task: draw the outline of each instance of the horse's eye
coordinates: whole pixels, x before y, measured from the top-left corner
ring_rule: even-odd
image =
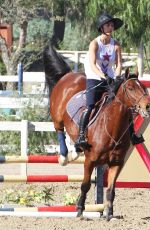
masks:
[[[128,90],[133,91],[134,90],[133,87],[128,87]]]

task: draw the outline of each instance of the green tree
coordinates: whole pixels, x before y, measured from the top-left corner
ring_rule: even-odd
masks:
[[[150,44],[148,38],[150,34],[149,26],[150,22],[150,5],[149,0],[110,0],[44,0],[33,1],[25,0],[27,1],[19,0],[1,0],[0,13],[2,19],[7,22],[18,25],[20,29],[19,36],[19,40],[16,47],[10,55],[4,41],[0,36],[0,47],[2,51],[2,58],[8,74],[14,74],[16,71],[16,67],[18,62],[23,56],[27,41],[27,33],[30,33],[27,29],[31,19],[35,18],[39,24],[38,18],[40,17],[39,10],[43,9],[45,13],[49,18],[49,22],[53,26],[52,39],[55,46],[59,48],[62,47],[70,49],[82,49],[88,46],[90,39],[97,35],[96,25],[96,21],[100,14],[106,11],[118,17],[122,18],[125,23],[123,28],[118,31],[115,35],[122,45],[124,50],[133,46],[136,50],[142,42],[148,51]],[[35,39],[42,41],[45,45],[48,38],[47,36],[45,40],[36,38],[40,36],[40,32]],[[35,49],[35,46],[31,47],[31,44],[27,47],[32,50]],[[41,51],[43,47],[39,50]],[[35,55],[33,55],[36,59]]]
[[[57,48],[59,47],[59,43],[63,41],[65,29],[65,1],[60,0],[54,1],[53,0],[52,8],[53,16],[52,14],[54,22],[53,33],[52,39],[51,39],[53,43]]]
[[[31,21],[34,17],[38,18],[42,16],[38,14],[40,9],[46,10],[45,11],[45,15],[48,14],[46,8],[46,2],[44,6],[43,5],[43,1],[38,1],[38,2],[34,0],[33,1],[25,0],[27,1],[19,0],[5,0],[1,1],[0,11],[1,19],[2,22],[7,23],[14,25],[15,24],[18,26],[19,30],[19,39],[17,43],[16,44],[16,48],[13,47],[13,51],[11,52],[8,50],[4,40],[0,35],[0,48],[2,52],[1,56],[4,63],[6,67],[7,73],[8,75],[12,75],[16,73],[17,67],[18,62],[23,58],[25,50],[27,43],[27,32],[29,21]]]
[[[87,36],[86,42],[96,35],[96,23],[98,16],[104,12],[108,12],[117,17],[120,17],[124,22],[124,27],[115,34],[115,36],[121,43],[124,49],[127,49],[133,46],[135,49],[140,46],[141,43],[145,44],[146,47],[149,47],[149,42],[148,38],[150,34],[149,26],[150,22],[150,4],[149,0],[126,0],[128,1],[122,0],[81,0],[83,1],[77,0],[60,0],[63,7],[62,13],[65,13],[64,20],[70,22],[72,27],[73,27],[72,32],[76,27],[75,32],[77,32],[77,37],[71,37],[69,43],[75,43],[74,39],[75,40],[81,39],[78,35],[78,32]],[[53,1],[54,6],[53,10],[58,9],[60,5],[60,1]],[[82,42],[85,47],[84,38]],[[66,38],[66,33],[66,29],[64,38]],[[67,41],[64,42],[67,43]]]
[[[120,30],[117,34],[117,37],[118,35],[120,42],[121,40],[125,47],[133,45],[135,46],[139,46],[141,42],[145,43],[146,45],[148,42],[148,38],[150,34],[149,26],[150,22],[150,2],[147,0],[135,0],[137,1],[131,0],[99,0],[86,0],[82,1],[83,5],[79,13],[76,9],[76,11],[78,14],[76,18],[76,22],[78,19],[81,21],[80,25],[86,29],[88,27],[92,32],[94,27],[95,30],[96,20],[101,13],[105,12],[109,12],[114,15],[121,18],[124,22],[124,29]],[[80,5],[79,1],[69,1],[72,2],[78,2],[78,7],[80,7]],[[75,15],[73,13],[71,19],[75,19]]]

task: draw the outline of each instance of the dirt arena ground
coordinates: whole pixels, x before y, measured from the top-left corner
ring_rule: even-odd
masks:
[[[92,218],[81,220],[78,218],[63,218],[41,217],[20,217],[0,216],[0,230],[80,230],[84,229],[89,230],[150,230],[150,189],[125,189],[116,189],[116,196],[114,204],[114,215],[122,215],[124,219],[114,219],[108,222],[101,218]],[[78,196],[80,192],[80,183],[47,183],[46,186],[53,187],[54,197],[54,201],[50,204],[62,204],[64,194],[69,193]],[[15,190],[26,191],[28,185],[24,183],[0,183],[0,196],[7,189],[13,188]],[[61,174],[59,173],[81,174],[82,172],[81,166],[73,165],[74,170],[71,170],[71,166],[67,166],[66,168],[61,168],[58,173],[58,165],[56,170],[54,170],[54,166],[51,166],[51,170],[54,174]],[[28,168],[29,174],[45,174],[49,173],[49,166],[45,164],[43,168],[35,164],[32,168]],[[10,167],[10,165],[4,168],[4,165],[1,165],[0,168],[2,174],[18,174],[18,170],[16,166]],[[93,184],[86,200],[86,204],[94,204],[94,186]],[[45,186],[45,184],[41,183],[35,183],[34,186],[37,190]]]

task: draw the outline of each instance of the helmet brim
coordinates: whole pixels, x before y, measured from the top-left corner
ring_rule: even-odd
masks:
[[[117,18],[114,18],[111,20],[114,24],[114,30],[116,30],[120,28],[121,26],[122,28],[123,22],[121,19]]]
[[[110,20],[108,19],[103,22],[98,29],[99,32],[101,32],[101,29],[103,25],[109,22],[113,22],[114,24],[114,30],[116,30],[120,28],[120,26],[121,28],[123,24],[124,24],[122,20],[118,18],[113,18]]]

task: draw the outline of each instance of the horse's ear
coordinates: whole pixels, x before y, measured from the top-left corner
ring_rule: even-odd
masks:
[[[139,72],[138,71],[138,67],[136,66],[134,73],[137,78],[138,78]]]
[[[126,68],[125,73],[125,78],[128,79],[130,75],[130,71],[129,68],[130,67]]]

